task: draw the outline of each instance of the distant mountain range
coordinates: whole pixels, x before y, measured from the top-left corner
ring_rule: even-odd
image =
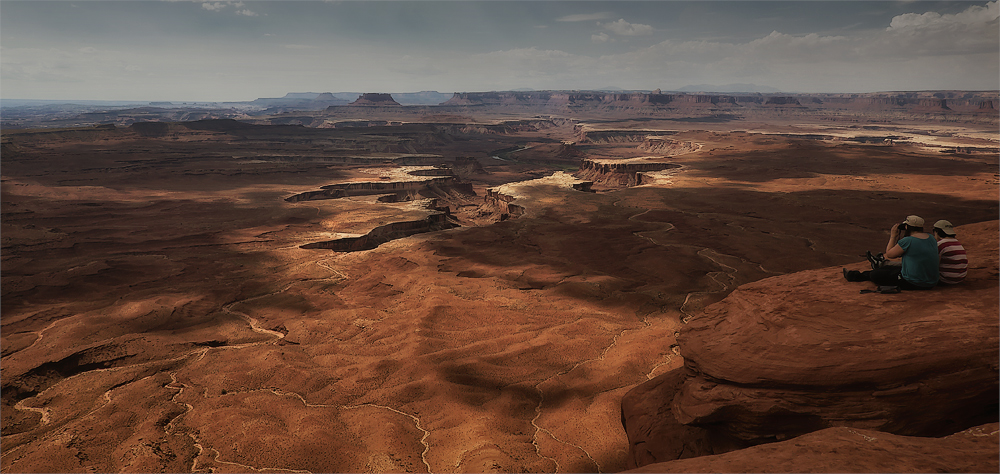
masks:
[[[450,93],[442,93],[435,91],[419,91],[421,92],[401,93],[391,93],[393,99],[401,105],[437,105],[451,98],[454,95]],[[364,94],[361,92],[338,92],[332,94],[333,97],[344,100],[348,103],[353,102]],[[321,94],[312,92],[306,92],[304,93],[289,93],[283,98],[290,99],[314,99]]]
[[[719,85],[707,84],[698,84],[686,85],[677,89],[669,89],[669,91],[676,92],[695,92],[718,93],[774,93],[781,92],[780,90],[772,87],[746,83],[736,83],[732,84]],[[622,92],[648,92],[650,91],[640,90],[624,89],[620,87],[612,86],[607,86],[594,89],[587,89],[588,91],[617,93]],[[532,92],[537,90],[530,88],[520,88],[516,89],[511,89],[512,92]],[[394,99],[397,94],[393,94]]]
[[[780,90],[772,87],[753,84],[736,83],[734,84],[717,85],[707,84],[688,85],[673,90],[680,92],[704,92],[727,93],[774,93],[781,92]]]
[[[172,108],[183,107],[231,107],[249,106],[279,110],[321,110],[331,105],[345,105],[358,99],[364,93],[360,92],[323,92],[291,92],[282,97],[272,98],[260,98],[250,101],[124,101],[102,100],[46,100],[24,99],[0,99],[0,108],[62,106],[70,104],[85,107],[124,107],[147,106]],[[421,91],[406,93],[392,93],[393,99],[401,105],[437,105],[453,97],[453,93],[442,93],[435,91]]]

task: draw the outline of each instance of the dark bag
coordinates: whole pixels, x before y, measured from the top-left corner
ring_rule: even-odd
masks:
[[[885,258],[883,253],[879,253],[873,256],[870,251],[866,251],[866,257],[870,263],[872,270],[884,267],[888,264],[888,260]]]
[[[859,292],[863,294],[870,293],[891,294],[896,293],[900,293],[901,289],[899,286],[891,285],[882,285],[884,286],[879,286],[875,289],[864,289]]]

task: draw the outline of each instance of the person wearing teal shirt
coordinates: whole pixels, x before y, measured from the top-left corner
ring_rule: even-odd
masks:
[[[933,288],[938,282],[939,276],[937,243],[933,236],[923,231],[924,219],[911,214],[903,222],[892,227],[884,256],[888,259],[900,258],[902,265],[888,265],[865,272],[845,271],[845,277],[850,281],[871,281],[880,286],[897,286],[906,290],[920,290]]]

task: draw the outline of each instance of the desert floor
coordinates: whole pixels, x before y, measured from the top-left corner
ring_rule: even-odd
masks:
[[[595,185],[596,193],[574,190],[578,157],[642,157],[638,142],[576,143],[573,159],[551,158],[579,133],[572,123],[498,136],[463,130],[451,138],[413,130],[407,151],[381,145],[364,149],[372,165],[325,161],[321,139],[290,136],[259,140],[223,131],[177,130],[156,138],[119,131],[4,132],[2,195],[2,254],[3,471],[611,472],[624,469],[627,444],[618,406],[626,390],[681,364],[674,338],[685,319],[744,283],[790,272],[857,263],[865,250],[882,251],[890,226],[910,214],[962,224],[997,219],[997,153],[957,153],[953,146],[997,147],[997,131],[929,124],[898,125],[889,133],[913,137],[907,144],[863,143],[849,139],[874,132],[844,125],[646,122],[586,123],[591,129],[636,128],[671,131],[671,138],[699,143],[698,151],[661,159],[681,166],[654,173],[639,187]],[[450,204],[464,226],[392,240],[374,249],[352,253],[299,247],[428,214],[421,201],[380,202],[370,195],[286,203],[286,197],[398,166],[374,159],[408,155],[475,156],[484,171],[465,175],[477,195]],[[497,223],[478,212],[486,189],[505,184],[526,214]],[[811,133],[837,135],[839,139],[801,137]]]

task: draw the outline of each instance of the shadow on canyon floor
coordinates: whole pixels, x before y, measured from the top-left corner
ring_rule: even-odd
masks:
[[[826,190],[773,193],[720,187],[714,188],[635,188],[600,194],[574,194],[558,205],[532,216],[502,222],[488,227],[472,228],[432,236],[426,244],[435,254],[446,257],[438,271],[457,272],[460,277],[492,277],[505,279],[524,289],[556,287],[598,305],[609,298],[632,300],[632,305],[646,313],[678,302],[657,295],[681,295],[711,287],[709,272],[731,273],[729,288],[774,274],[858,262],[866,250],[881,251],[890,226],[908,214],[917,214],[933,221],[944,217],[954,222],[968,223],[994,219],[998,211],[997,201],[965,200],[939,194]],[[577,277],[611,277],[600,282],[599,289],[584,290],[571,282]]]
[[[691,177],[707,177],[757,183],[781,179],[810,178],[826,175],[836,176],[875,177],[890,175],[911,175],[917,186],[921,176],[942,176],[957,177],[996,172],[998,162],[996,155],[963,155],[952,153],[935,156],[907,152],[906,147],[889,147],[854,145],[844,145],[832,146],[807,140],[788,140],[780,150],[758,150],[742,152],[715,151],[711,159],[697,160],[685,164]],[[755,141],[767,141],[767,138],[757,137]]]

